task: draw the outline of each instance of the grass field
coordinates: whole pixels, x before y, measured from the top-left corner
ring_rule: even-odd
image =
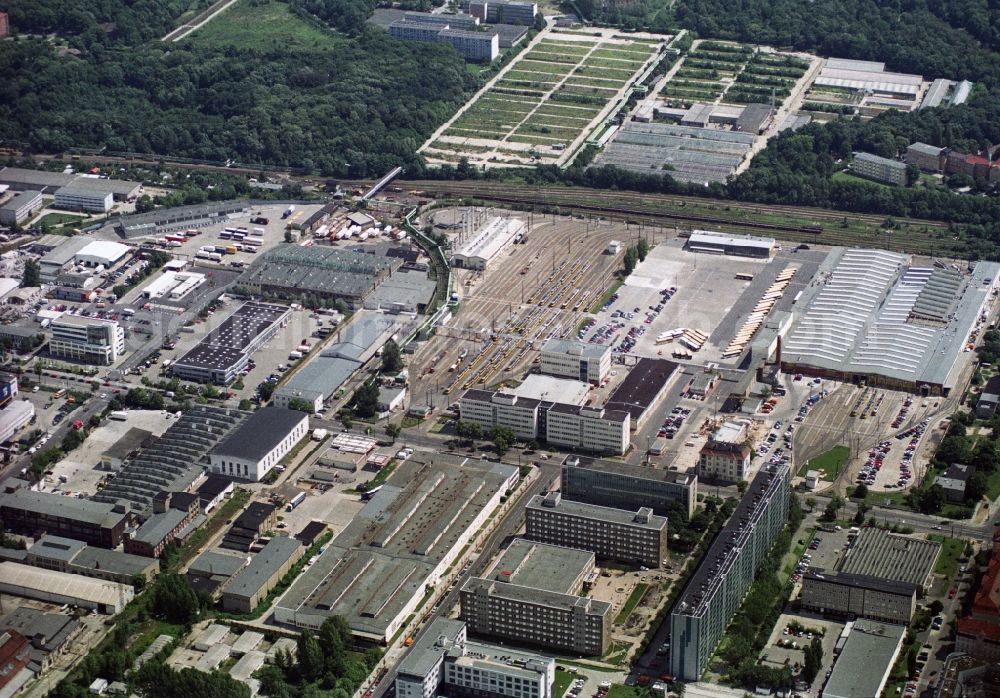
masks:
[[[84,219],[80,216],[71,214],[50,212],[44,216],[35,223],[36,226],[48,225],[53,227],[71,223],[78,223]]]
[[[822,479],[831,482],[835,480],[850,457],[850,448],[843,446],[836,446],[828,451],[808,461],[800,467],[799,475],[803,475],[810,470],[819,470],[822,475]]]
[[[197,43],[248,46],[261,49],[281,47],[310,48],[321,48],[332,46],[337,40],[334,35],[295,15],[286,3],[275,1],[254,4],[247,0],[241,0],[192,33],[190,38]]]
[[[621,625],[625,623],[631,614],[640,602],[648,589],[650,585],[643,583],[639,583],[632,591],[615,620],[616,624]]]
[[[958,567],[958,560],[963,554],[966,543],[960,539],[952,538],[937,534],[929,535],[928,538],[942,544],[942,548],[934,569],[935,574],[941,574],[947,577],[950,583],[956,572]]]
[[[831,177],[831,180],[835,181],[850,182],[864,184],[871,186],[885,188],[889,189],[894,188],[892,185],[871,180],[854,175],[846,171],[835,172]]]
[[[569,672],[556,670],[551,695],[555,698],[562,698],[565,694],[575,677],[575,675]]]

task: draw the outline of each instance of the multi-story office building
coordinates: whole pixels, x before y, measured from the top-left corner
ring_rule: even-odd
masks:
[[[659,470],[617,462],[597,460],[572,456],[563,461],[561,482],[563,496],[567,499],[623,509],[652,508],[655,514],[666,516],[675,504],[688,516],[693,515],[697,497],[697,476],[693,474]]]
[[[109,191],[101,191],[69,185],[56,190],[55,195],[54,207],[68,210],[104,213],[111,210],[113,206],[113,194]]]
[[[42,193],[36,191],[24,191],[15,194],[11,199],[0,205],[0,224],[7,225],[13,225],[22,223],[43,207]]]
[[[906,165],[902,162],[862,152],[855,152],[851,165],[851,170],[860,176],[878,181],[896,185],[906,185]]]
[[[908,624],[915,609],[918,586],[910,583],[854,574],[818,571],[809,571],[802,577],[801,608],[819,613],[847,619],[862,618],[901,624]]]
[[[601,407],[583,406],[555,403],[546,412],[545,441],[551,445],[560,446],[573,449],[578,448],[595,453],[624,454],[628,449],[630,442],[630,414],[625,411],[605,409]]]
[[[461,28],[453,28],[447,23],[425,21],[421,19],[415,22],[412,18],[392,22],[388,28],[390,36],[407,41],[440,42],[451,44],[464,59],[471,61],[493,60],[499,53],[499,37],[496,32],[484,31],[473,31]]]
[[[695,681],[699,679],[731,619],[737,611],[775,537],[786,523],[789,503],[789,469],[787,465],[764,467],[750,484],[726,525],[716,538],[671,611],[670,622],[671,635],[670,673],[684,681]]]
[[[551,492],[544,495],[534,495],[526,506],[526,538],[540,542],[590,551],[598,557],[656,567],[660,565],[667,552],[667,518],[653,514],[652,508],[643,507],[633,512],[562,499],[561,493]]]
[[[612,349],[611,345],[600,345],[554,338],[547,341],[541,349],[541,373],[598,384],[604,380],[610,371]]]
[[[487,23],[499,23],[521,25],[532,25],[538,12],[536,3],[514,0],[471,0],[469,4],[469,13]]]
[[[486,577],[469,579],[461,591],[461,616],[473,633],[493,636],[580,654],[600,656],[608,650],[612,618],[610,604],[579,595],[585,582],[596,575],[594,553],[520,540],[514,540]]]
[[[52,322],[50,327],[52,334],[49,344],[49,352],[54,356],[100,365],[112,365],[124,354],[125,348],[124,329],[115,321],[67,315],[63,315]]]
[[[622,411],[539,400],[503,392],[495,392],[472,389],[467,391],[460,400],[460,414],[463,421],[476,423],[487,430],[497,426],[510,427],[519,439],[528,440],[540,439],[557,446],[582,449],[599,453],[623,454],[628,448],[630,440],[630,414]]]
[[[746,424],[735,422],[724,422],[710,437],[700,452],[697,470],[699,478],[706,480],[714,480],[728,482],[738,482],[745,479],[750,465],[751,450],[748,441]]]
[[[434,621],[399,665],[395,682],[397,698],[432,698],[441,694],[465,696],[495,696],[501,698],[552,698],[552,688],[555,676],[555,661],[550,658],[505,647],[498,647],[468,640],[466,626],[463,621],[440,618]]]

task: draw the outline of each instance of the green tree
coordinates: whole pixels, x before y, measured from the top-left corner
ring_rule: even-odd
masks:
[[[914,504],[917,510],[925,514],[935,514],[944,506],[946,499],[944,491],[940,485],[934,484],[922,491],[918,491],[913,494]]]
[[[79,429],[71,429],[64,438],[61,445],[63,451],[68,453],[83,444],[86,438],[83,428]]]
[[[293,235],[291,229],[286,229],[284,233],[284,242],[289,243],[293,242]]]
[[[354,411],[360,417],[364,419],[373,417],[377,414],[378,410],[379,387],[372,381],[366,381],[362,386],[357,389],[354,395],[353,402]]]
[[[865,499],[868,495],[868,489],[866,485],[862,483],[857,485],[854,490],[851,496],[856,499]]]
[[[636,248],[637,257],[640,262],[645,260],[649,252],[649,244],[646,238],[639,238]]]
[[[28,259],[25,263],[21,286],[24,287],[37,287],[41,285],[40,270],[40,265],[35,259]]]
[[[151,610],[154,614],[162,615],[168,622],[185,625],[194,622],[200,613],[200,602],[197,595],[183,575],[165,572],[157,576],[151,590],[150,600]]]
[[[818,637],[814,637],[810,643],[805,649],[804,665],[802,678],[810,684],[814,681],[822,666],[823,651],[822,640]]]
[[[142,591],[145,587],[148,581],[144,573],[138,573],[133,576],[131,582],[137,593]]]
[[[965,501],[973,503],[979,502],[988,491],[988,477],[982,472],[977,471],[967,480],[964,496]]]
[[[390,339],[383,347],[381,362],[381,366],[382,372],[390,374],[400,371],[403,367],[403,363],[401,355],[400,348],[396,342]]]
[[[501,426],[497,426],[492,429],[491,437],[498,455],[502,457],[516,442],[516,436],[513,431],[509,427]]]
[[[626,275],[630,275],[634,270],[638,262],[638,253],[635,247],[628,247],[624,256],[624,271]]]
[[[262,401],[266,401],[270,399],[277,387],[277,383],[265,381],[259,385],[257,391],[259,396]]]
[[[829,522],[836,520],[838,514],[844,503],[843,498],[838,495],[834,495],[828,503],[821,518],[821,520]]]
[[[399,436],[402,430],[401,424],[396,423],[390,423],[385,426],[385,432],[390,439],[393,444]]]
[[[300,674],[307,681],[315,679],[322,675],[325,667],[325,659],[319,642],[310,630],[304,629],[297,640],[297,661]]]

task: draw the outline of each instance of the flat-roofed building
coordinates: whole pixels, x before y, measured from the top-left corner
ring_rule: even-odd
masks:
[[[310,567],[302,572],[275,607],[275,622],[302,628],[318,629],[329,614],[344,616],[356,637],[385,645],[420,604],[427,586],[437,585],[465,547],[481,533],[481,527],[500,504],[506,492],[517,483],[518,469],[505,464],[453,457],[443,453],[416,453],[398,466],[386,482]]]
[[[906,164],[899,161],[861,152],[855,152],[851,164],[851,170],[860,176],[889,184],[900,185],[906,185]]]
[[[525,507],[526,523],[526,537],[534,541],[590,551],[600,558],[640,564],[653,568],[659,567],[667,552],[667,518],[653,514],[652,509],[644,507],[633,512],[563,499],[559,492],[550,492],[544,495],[534,495]]]
[[[309,419],[306,413],[296,410],[269,406],[257,411],[211,452],[210,459],[212,472],[241,480],[259,481],[279,463],[281,459],[307,435]]]
[[[42,195],[39,191],[24,191],[17,193],[7,201],[0,205],[0,224],[9,225],[19,225],[27,220],[44,206]]]
[[[915,166],[923,171],[932,172],[940,172],[944,169],[946,156],[945,149],[937,146],[934,146],[919,142],[908,145],[905,157],[906,164]]]
[[[466,623],[441,617],[435,620],[423,634],[397,668],[395,684],[397,698],[432,698],[438,695],[454,693],[475,696],[489,695],[501,698],[552,698],[552,688],[555,676],[555,659],[506,647],[467,640]]]
[[[185,573],[188,581],[196,591],[203,592],[215,598],[220,594],[224,585],[234,576],[248,564],[250,558],[247,554],[218,552],[213,550],[207,550],[192,561]]]
[[[276,536],[270,540],[242,571],[236,574],[225,587],[222,593],[222,606],[225,611],[236,613],[250,613],[265,598],[281,579],[303,555],[305,550],[298,540],[288,537]]]
[[[679,364],[668,360],[643,357],[638,360],[618,387],[609,396],[604,406],[608,410],[629,412],[630,418],[630,427],[633,432],[641,429],[665,397],[671,380]]]
[[[746,479],[750,464],[751,451],[747,434],[747,424],[738,422],[725,422],[714,431],[700,451],[697,469],[699,479],[729,482],[738,482]]]
[[[451,263],[453,267],[483,270],[506,246],[512,242],[518,234],[523,234],[526,226],[522,220],[513,218],[493,217],[475,231],[460,236],[453,249]]]
[[[56,494],[32,491],[23,489],[0,495],[0,514],[5,530],[31,536],[47,533],[85,542],[103,548],[115,548],[121,543],[126,529],[134,519],[126,507]]]
[[[658,515],[667,516],[676,505],[686,518],[692,516],[696,505],[698,479],[696,474],[660,470],[613,461],[571,456],[564,461],[561,473],[562,494],[567,499],[623,509],[636,509],[649,506]]]
[[[541,373],[573,379],[591,383],[599,384],[608,376],[611,366],[612,347],[608,345],[600,345],[554,338],[546,341],[541,350]]]
[[[685,246],[689,251],[704,252],[733,256],[739,256],[761,258],[766,258],[772,255],[776,243],[773,238],[734,234],[722,233],[700,230],[694,230],[689,237]]]
[[[870,621],[855,621],[835,662],[831,673],[822,690],[821,698],[869,698],[882,695],[903,644],[907,630],[905,625],[881,623]]]
[[[175,361],[169,370],[180,378],[197,382],[225,385],[236,379],[242,371],[247,369],[250,355],[273,337],[287,322],[291,312],[288,307],[268,303],[248,302],[238,307],[226,319],[195,346]]]
[[[561,403],[556,403],[545,412],[546,418],[545,440],[548,444],[573,449],[582,449],[593,453],[622,455],[629,449],[631,416],[627,411],[607,409],[597,406],[580,406]]]
[[[698,681],[731,620],[738,610],[777,534],[786,525],[789,502],[789,467],[784,465],[763,468],[751,482],[726,525],[718,534],[671,611],[669,623],[671,642],[670,673],[683,681]]]
[[[99,365],[112,365],[125,354],[125,330],[116,321],[68,315],[64,315],[52,321],[50,328],[52,333],[49,343],[49,353],[54,356]]]
[[[484,577],[472,577],[461,589],[461,617],[468,625],[470,632],[586,655],[603,656],[610,643],[611,605],[581,595],[584,583],[596,575],[594,553],[516,539]]]
[[[95,213],[107,213],[113,206],[113,196],[111,192],[103,192],[79,187],[71,184],[55,191],[54,207],[66,210],[90,212]]]
[[[0,443],[11,441],[26,425],[30,424],[36,413],[33,403],[26,400],[18,400],[9,403],[0,412]]]
[[[538,8],[536,3],[519,0],[472,0],[469,4],[469,14],[487,23],[503,23],[517,25],[532,25],[538,12]]]
[[[222,540],[221,547],[245,552],[250,550],[267,531],[273,530],[277,523],[277,507],[269,502],[253,501],[247,507],[236,519]]]
[[[900,624],[908,624],[916,607],[918,587],[911,583],[901,582],[861,575],[811,570],[802,576],[801,608],[818,613],[846,619],[863,618]]]

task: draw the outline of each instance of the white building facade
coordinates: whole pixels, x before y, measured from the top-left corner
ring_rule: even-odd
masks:
[[[116,321],[96,319],[65,315],[53,321],[50,327],[52,334],[49,344],[49,352],[54,356],[99,365],[112,365],[125,353],[125,339],[124,330]]]

